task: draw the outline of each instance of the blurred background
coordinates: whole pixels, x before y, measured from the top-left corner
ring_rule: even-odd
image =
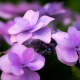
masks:
[[[2,3],[9,2],[14,3],[14,4],[19,2],[22,1],[30,2],[37,1],[41,3],[43,5],[47,3],[56,1],[57,2],[64,2],[64,6],[66,6],[70,8],[72,10],[78,12],[80,12],[80,0],[0,0],[0,2],[4,2]]]

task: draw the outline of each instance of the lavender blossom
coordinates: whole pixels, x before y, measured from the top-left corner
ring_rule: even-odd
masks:
[[[55,19],[47,16],[43,16],[39,18],[39,12],[38,11],[36,12],[32,10],[28,10],[23,17],[18,17],[14,19],[14,20],[16,24],[10,28],[8,32],[10,32],[8,33],[12,35],[11,39],[12,41],[11,40],[12,44],[15,40],[16,41],[20,43],[22,43],[27,40],[31,38],[34,39],[39,39],[45,42],[46,43],[50,43],[51,39],[51,29],[47,27],[45,27],[47,24],[53,20]]]
[[[25,13],[26,11],[32,9],[32,10],[36,10],[36,8],[40,7],[39,3],[37,2],[29,3],[23,2],[18,3],[17,5],[15,5],[11,3],[4,3],[6,4],[0,3],[0,17],[4,18],[5,19],[9,19],[20,15],[21,14]]]
[[[79,53],[80,47],[80,31],[78,31],[75,27],[71,26],[68,28],[68,33],[60,31],[52,35],[52,39],[53,37],[54,41],[55,39],[58,45],[56,47],[56,51],[58,59],[63,63],[67,65],[72,66],[76,64],[79,57],[79,59],[79,63],[80,63],[80,59],[79,55],[80,57],[80,51]]]
[[[59,3],[55,2],[53,3],[48,3],[43,6],[44,7],[39,8],[40,16],[45,15],[51,16],[60,14],[65,12],[65,11],[62,6],[63,4],[64,3]]]
[[[10,40],[10,34],[8,33],[8,29],[15,24],[14,21],[10,20],[10,21],[5,22],[7,23],[2,23],[4,22],[0,21],[0,34],[5,40],[9,45],[11,45]]]
[[[10,53],[5,55],[0,58],[0,67],[3,72],[12,73],[15,75],[22,75],[24,72],[23,68],[24,69],[26,67],[30,69],[31,71],[35,71],[40,69],[44,66],[45,60],[46,59],[39,54],[33,51],[35,50],[32,48],[27,48],[24,46],[18,43],[14,45],[13,46]]]
[[[1,76],[1,80],[40,80],[40,77],[38,73],[36,72],[34,72],[26,68],[25,67],[24,72],[22,75],[15,75],[8,73],[2,72]]]

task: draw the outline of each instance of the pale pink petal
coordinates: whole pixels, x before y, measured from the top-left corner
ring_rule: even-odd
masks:
[[[41,55],[37,53],[35,55],[35,59],[31,62],[27,64],[26,63],[26,68],[27,66],[30,70],[35,71],[40,69],[44,66],[45,62],[45,58]]]
[[[21,62],[19,57],[18,54],[17,54],[13,52],[8,54],[9,61],[10,61],[12,65],[17,66],[21,66]]]
[[[43,22],[43,27],[47,25],[52,21],[54,20],[54,18],[47,16],[44,16],[40,17],[38,22]]]
[[[35,27],[32,27],[34,28],[30,30],[30,32],[34,32],[43,27],[43,22],[38,23]]]
[[[0,69],[5,72],[10,73],[11,72],[10,69],[11,63],[8,58],[8,54],[5,55],[1,57],[0,58]]]
[[[15,34],[25,31],[25,28],[20,28],[23,26],[18,26],[16,23],[15,25],[11,27],[8,31],[9,34]]]
[[[36,12],[32,10],[28,10],[23,17],[24,18],[29,21],[30,26],[32,23],[32,18],[33,16]]]
[[[51,39],[51,29],[47,27],[43,27],[45,28],[42,28],[38,30],[33,33],[32,39],[39,39],[45,42],[46,43],[50,43]]]
[[[23,71],[21,66],[15,66],[11,65],[10,68],[12,74],[17,75],[21,75],[25,72]]]
[[[27,32],[23,32],[25,33],[21,33],[16,36],[16,38],[17,42],[22,44],[22,43],[30,38],[31,38],[32,34],[33,33]]]
[[[16,41],[17,43],[16,39],[16,35],[11,35],[10,39],[11,43],[12,46]]]
[[[23,52],[22,56],[24,65],[25,64],[26,64],[31,61],[34,60],[35,54],[34,49],[32,48],[28,48]]]

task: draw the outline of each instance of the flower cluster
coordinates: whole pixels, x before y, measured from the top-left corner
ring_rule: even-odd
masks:
[[[12,76],[10,77],[14,79],[13,80],[17,77],[13,78],[16,75],[21,75],[21,77],[18,76],[18,79],[21,80],[28,78],[30,80],[40,80],[40,77],[37,72],[33,72],[43,68],[45,64],[45,56],[56,52],[57,58],[58,56],[59,61],[69,66],[73,66],[74,65],[79,61],[80,64],[80,25],[79,20],[80,22],[80,16],[75,14],[75,17],[73,18],[77,19],[72,23],[72,26],[69,26],[68,31],[69,32],[63,32],[56,28],[56,25],[53,25],[54,22],[58,24],[69,25],[72,21],[72,11],[66,8],[63,8],[63,3],[56,3],[58,2],[53,3],[49,3],[43,6],[40,6],[39,3],[35,2],[31,4],[25,3],[27,2],[24,2],[20,3],[15,6],[13,4],[7,3],[4,4],[0,3],[0,17],[1,17],[5,19],[9,19],[14,18],[14,22],[13,20],[10,20],[5,23],[1,21],[0,22],[0,35],[1,39],[0,40],[5,39],[5,40],[11,47],[9,50],[5,51],[6,54],[0,57],[0,68],[3,72],[1,76],[3,76],[0,78],[5,79],[3,75],[8,76],[6,75]],[[19,16],[24,13],[25,13],[23,17],[19,17]],[[25,75],[25,74],[27,74],[27,78]],[[30,78],[31,74],[33,76]],[[13,74],[10,74],[11,73]],[[24,79],[23,77],[24,76]]]

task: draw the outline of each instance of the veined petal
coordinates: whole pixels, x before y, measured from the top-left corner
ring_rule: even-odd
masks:
[[[62,56],[62,52],[63,48],[60,47],[62,46],[57,45],[56,48],[56,53],[59,60],[63,63],[69,66],[72,66],[76,64],[77,62],[78,61],[72,62],[67,62],[64,60],[63,60]]]
[[[35,71],[40,69],[44,66],[45,62],[45,58],[41,55],[37,53],[36,52],[34,60],[31,62],[27,64],[26,63],[26,68],[27,66],[30,70]]]
[[[21,62],[19,57],[18,54],[17,54],[13,52],[8,54],[9,61],[10,61],[12,65],[17,66],[21,66]]]
[[[18,54],[18,55],[22,60],[22,56],[23,52],[28,48],[26,47],[25,46],[18,43],[17,43],[13,45],[11,49],[11,52],[13,52],[17,54]]]
[[[25,29],[26,30],[30,29],[29,24],[29,23],[26,19],[21,17],[18,17],[14,19],[15,22],[19,27],[20,28],[16,27],[13,29]]]
[[[30,21],[30,25],[33,26],[37,23],[39,16],[39,12],[38,11],[36,12],[35,13],[32,17],[32,20]]]
[[[53,21],[54,19],[54,18],[47,16],[43,16],[39,18],[38,22],[43,22],[43,27],[49,24],[49,22]]]
[[[23,63],[26,64],[29,62],[34,60],[35,54],[34,49],[32,48],[27,48],[23,53],[22,55]]]
[[[36,12],[32,10],[28,10],[23,17],[24,18],[29,21],[29,25],[33,24],[32,23],[32,18],[33,16]]]
[[[30,32],[34,32],[43,27],[43,22],[38,23],[36,26],[35,24],[35,28],[34,26],[30,31]]]
[[[28,32],[24,32],[19,34],[16,36],[16,38],[17,42],[22,44],[22,43],[30,38],[31,38],[32,34],[33,33]]]
[[[62,50],[62,56],[63,60],[65,60],[67,62],[76,62],[78,60],[78,56],[76,50],[68,46],[69,47],[64,47]]]
[[[21,75],[25,72],[23,71],[21,66],[15,66],[11,65],[10,70],[11,68],[11,72],[15,75]]]
[[[38,30],[33,33],[32,39],[39,39],[45,42],[46,43],[50,43],[51,39],[51,29],[47,27],[43,27],[45,28],[42,28]]]
[[[15,25],[11,27],[8,31],[9,34],[15,34],[25,31],[25,28],[19,28],[22,26],[18,26],[16,23]]]

